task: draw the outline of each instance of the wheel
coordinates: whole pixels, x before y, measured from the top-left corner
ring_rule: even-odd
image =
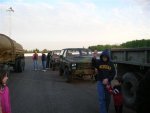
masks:
[[[70,73],[68,68],[65,68],[65,72],[64,73],[67,80],[65,81],[69,83],[72,81],[72,77]]]
[[[13,67],[14,71],[17,72],[18,72],[18,58],[17,60],[16,58],[15,63]]]
[[[23,70],[22,62],[20,58],[18,61],[18,72],[22,72]]]
[[[134,106],[136,99],[136,90],[137,92],[139,82],[134,73],[128,72],[129,73],[125,73],[123,76],[123,79],[122,90],[125,104],[130,107]]]
[[[18,59],[18,66],[17,64],[18,68],[17,70],[19,71],[17,72],[23,72],[24,70],[25,64],[24,59]]]
[[[59,68],[59,75],[62,76],[63,74],[63,70],[60,66]]]

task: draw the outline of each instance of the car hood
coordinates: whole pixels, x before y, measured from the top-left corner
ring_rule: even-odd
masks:
[[[77,57],[68,57],[66,60],[73,63],[90,63],[92,59],[92,56],[79,56]]]

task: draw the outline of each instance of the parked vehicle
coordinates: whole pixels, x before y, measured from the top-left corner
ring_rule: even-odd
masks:
[[[137,48],[135,49],[131,48],[129,49],[113,49],[110,51],[112,60],[116,65],[117,63],[117,75],[121,77],[122,77],[123,83],[123,94],[125,103],[127,106],[134,107],[137,93],[138,86],[140,82],[144,76],[147,71],[150,70],[150,48]]]
[[[0,34],[0,71],[7,70],[9,70],[9,67],[12,66],[15,72],[23,72],[24,70],[25,65],[24,54],[24,50],[22,46],[15,41],[13,40],[9,37],[3,34]]]
[[[54,70],[59,68],[59,64],[60,54],[61,50],[53,50],[51,54],[52,58],[51,56],[50,64],[53,71],[54,71]]]
[[[67,80],[67,82],[71,82],[73,78],[78,77],[83,78],[85,76],[90,76],[88,75],[93,76],[94,74],[94,68],[93,70],[91,62],[92,56],[92,54],[90,50],[89,49],[81,48],[66,48],[68,49],[63,49],[60,54],[60,61],[59,74],[62,75],[66,76]]]

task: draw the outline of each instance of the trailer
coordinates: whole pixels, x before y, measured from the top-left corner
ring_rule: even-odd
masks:
[[[13,67],[14,71],[17,72],[23,72],[25,66],[24,51],[23,47],[20,44],[13,40],[9,37],[3,34],[0,34],[0,71],[7,70],[9,70],[9,67]]]
[[[138,86],[140,82],[144,77],[145,73],[149,70],[150,70],[150,48],[127,48],[123,49],[112,49],[110,50],[110,54],[112,61],[116,64],[117,76],[121,77],[123,81],[122,88],[123,93],[124,101],[127,106],[132,107],[135,105],[136,98],[138,87]]]

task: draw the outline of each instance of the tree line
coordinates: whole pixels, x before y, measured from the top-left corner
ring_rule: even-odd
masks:
[[[43,53],[41,52],[48,53],[50,51],[46,49],[40,50],[36,48],[37,49],[29,50],[24,50],[26,54],[27,53],[34,53],[36,51],[39,53]]]
[[[150,47],[150,39],[143,39],[141,40],[135,40],[126,42],[119,45],[114,45],[116,44],[111,45],[109,44],[103,45],[99,45],[89,46],[88,48],[92,50],[92,51],[96,50],[101,51],[106,49],[117,48],[143,48]],[[37,49],[29,50],[25,50],[25,53],[34,53],[32,52],[37,51],[39,53],[44,51],[46,53],[50,51],[46,49],[40,50],[36,48]]]
[[[92,51],[96,50],[101,51],[106,49],[117,48],[145,48],[150,47],[150,39],[143,39],[141,40],[135,40],[126,42],[119,45],[108,45],[110,44],[104,45],[99,45],[89,46],[88,48],[92,50]]]

